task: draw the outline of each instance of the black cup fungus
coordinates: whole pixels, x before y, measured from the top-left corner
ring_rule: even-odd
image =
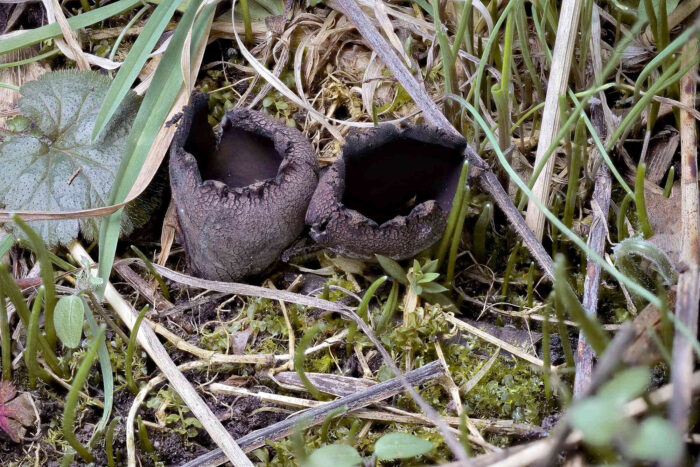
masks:
[[[317,183],[318,160],[311,145],[300,132],[263,113],[246,109],[228,110],[221,124],[221,135],[217,138],[208,122],[208,97],[204,94],[194,94],[190,105],[185,108],[170,154],[170,176],[174,202],[182,231],[189,267],[196,276],[212,280],[233,281],[264,272],[299,235],[304,230],[304,215]]]
[[[373,259],[376,253],[398,260],[409,258],[429,247],[439,239],[445,229],[463,163],[466,143],[462,138],[433,127],[423,126],[408,126],[402,129],[392,125],[381,125],[372,129],[351,131],[339,157],[322,175],[306,214],[306,223],[311,227],[310,235],[318,244],[345,256],[361,259]]]

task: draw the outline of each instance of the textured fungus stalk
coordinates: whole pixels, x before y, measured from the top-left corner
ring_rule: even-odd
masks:
[[[184,239],[189,265],[195,275],[211,280],[236,281],[244,277],[262,273],[279,258],[281,253],[304,229],[304,214],[317,183],[317,161],[312,147],[300,132],[262,113],[245,109],[228,110],[222,124],[222,134],[217,138],[207,122],[208,98],[205,94],[195,94],[190,105],[186,108],[171,152],[170,173],[173,196]]]
[[[445,229],[464,161],[465,140],[451,133],[428,126],[411,126],[400,129],[390,124],[368,130],[350,132],[339,158],[322,176],[306,215],[306,223],[311,226],[311,236],[320,245],[346,256],[362,259],[373,259],[376,253],[397,260],[413,257],[439,240]]]

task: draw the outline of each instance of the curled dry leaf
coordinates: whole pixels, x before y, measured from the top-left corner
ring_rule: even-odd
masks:
[[[464,140],[453,134],[428,126],[411,126],[401,129],[391,125],[384,125],[368,130],[351,132],[337,161],[324,173],[314,194],[305,219],[311,227],[311,236],[319,244],[343,255],[361,259],[374,259],[375,253],[398,260],[411,257],[435,243],[443,233],[451,207],[463,162]]]
[[[317,164],[315,152],[302,134],[265,114],[247,109],[235,109],[227,112],[223,121],[221,135],[217,138],[208,122],[208,96],[195,93],[191,105],[186,108],[171,151],[170,173],[173,196],[184,239],[189,264],[195,275],[212,280],[235,281],[244,277],[264,272],[298,236],[304,228],[304,215],[317,181]]]

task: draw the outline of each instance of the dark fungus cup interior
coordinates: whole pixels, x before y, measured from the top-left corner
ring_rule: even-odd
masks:
[[[183,235],[189,265],[195,274],[208,279],[231,281],[261,273],[277,260],[285,248],[294,241],[304,228],[304,214],[317,183],[317,162],[314,150],[302,134],[265,114],[247,109],[230,109],[222,122],[220,135],[216,137],[208,122],[208,97],[202,94],[194,94],[190,106],[186,107],[171,151],[170,162],[171,187]]]
[[[377,253],[399,259],[411,257],[436,242],[444,230],[456,189],[464,159],[465,141],[459,137],[429,126],[411,126],[400,129],[390,124],[378,128],[351,132],[339,158],[323,175],[307,212],[306,221],[311,227],[311,235],[317,243],[345,255],[360,258],[372,258]]]

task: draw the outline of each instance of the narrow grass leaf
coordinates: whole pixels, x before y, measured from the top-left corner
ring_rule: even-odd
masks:
[[[471,113],[478,124],[484,131],[496,154],[500,162],[508,173],[511,180],[513,180],[528,198],[533,200],[535,204],[545,215],[549,221],[553,224],[573,242],[578,247],[587,254],[589,258],[595,261],[607,272],[617,280],[625,285],[658,308],[661,304],[657,296],[643,287],[631,278],[627,277],[609,264],[598,254],[587,246],[586,242],[584,241],[564,225],[532,192],[520,178],[507,161],[503,153],[498,146],[498,142],[496,138],[490,130],[487,124],[476,109],[468,102],[464,99],[458,96],[449,96],[449,98],[455,99]]]
[[[135,119],[125,152],[127,156],[123,160],[113,186],[109,204],[116,204],[126,198],[139,174],[146,158],[177,97],[181,91],[184,80],[180,65],[182,50],[191,27],[195,22],[191,45],[191,50],[198,50],[211,21],[216,5],[212,3],[205,6],[199,16],[195,21],[198,4],[193,1],[182,16],[169,45],[156,71],[152,82]],[[118,241],[121,209],[102,220],[99,243],[100,247],[99,270],[99,277],[105,281],[97,293],[102,294],[111,270]]]
[[[6,233],[0,240],[0,257],[4,256],[14,244],[15,243],[15,239],[13,235],[8,233]]]
[[[153,49],[168,23],[182,0],[173,0],[162,3],[156,8],[143,29],[132,46],[123,64],[111,84],[107,92],[103,103],[97,115],[92,136],[93,140],[103,131],[107,123],[113,117],[121,102],[130,90],[132,85],[137,78],[150,53]]]
[[[114,380],[112,367],[109,353],[106,344],[105,339],[100,339],[98,347],[98,360],[100,364],[103,390],[103,414],[90,440],[89,445],[94,447],[100,436],[105,430],[112,412],[114,397]],[[98,336],[101,332],[100,327],[94,317],[90,308],[84,302],[85,316],[93,337]]]
[[[121,0],[116,2],[73,17],[68,19],[68,23],[72,30],[81,29],[122,13],[142,4],[142,0]],[[50,39],[62,35],[60,27],[58,23],[51,24],[19,33],[6,38],[0,41],[0,54],[2,54]]]
[[[405,272],[398,262],[388,257],[377,254],[375,255],[378,261],[383,270],[393,278],[400,283],[404,285],[408,285],[408,280]]]

